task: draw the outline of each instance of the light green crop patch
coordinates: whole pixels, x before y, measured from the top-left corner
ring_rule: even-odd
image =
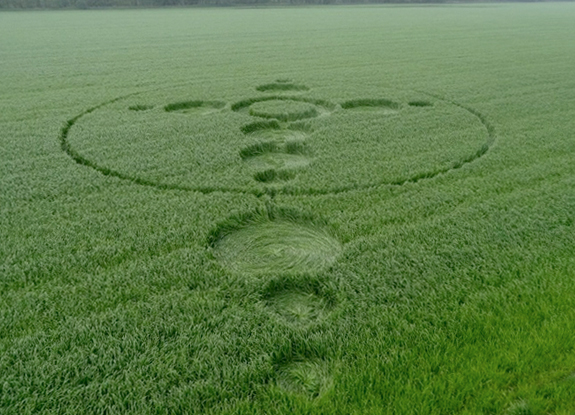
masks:
[[[297,212],[274,209],[258,211],[243,216],[229,219],[218,227],[212,234],[210,243],[214,250],[214,256],[223,266],[234,272],[257,276],[273,274],[312,274],[323,270],[333,264],[342,249],[340,242],[329,232],[325,225],[309,217],[302,216]]]

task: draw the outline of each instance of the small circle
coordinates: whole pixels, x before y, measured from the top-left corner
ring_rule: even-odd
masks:
[[[289,169],[291,170],[304,167],[310,163],[310,159],[307,156],[309,152],[308,147],[305,141],[297,138],[280,141],[263,141],[257,142],[240,150],[240,157],[253,168],[256,170],[279,169]],[[281,132],[286,130],[278,130]]]
[[[254,275],[263,275],[271,273],[298,274],[319,272],[335,262],[342,248],[340,242],[321,224],[309,218],[304,218],[296,212],[272,209],[229,220],[214,232],[211,240],[214,256],[222,266],[235,273]]]
[[[297,324],[295,325],[307,324],[314,321],[320,321],[324,319],[328,313],[330,308],[328,302],[323,298],[312,292],[308,292],[297,290],[286,290],[276,293],[267,300],[267,307],[289,324]]]
[[[245,112],[249,113],[249,108],[256,103],[271,101],[277,101],[298,102],[312,104],[314,105],[317,112],[321,115],[329,114],[331,111],[335,110],[336,106],[330,102],[325,100],[293,96],[283,96],[269,96],[245,99],[246,100],[239,101],[231,105],[231,110],[235,112]]]
[[[271,140],[279,142],[285,142],[299,140],[304,140],[312,130],[310,126],[305,122],[295,123],[291,123],[287,128],[283,128],[277,120],[266,120],[254,122],[243,126],[239,129],[245,134],[255,138]]]
[[[317,117],[319,112],[316,106],[310,103],[292,100],[272,100],[257,102],[253,104],[249,107],[249,115],[270,119],[276,119],[284,122],[295,121],[304,119]]]
[[[315,358],[313,359],[307,359],[295,360],[285,364],[281,365],[278,369],[277,383],[280,388],[287,392],[306,396],[311,399],[316,398],[329,388],[332,383],[329,367],[327,362],[322,359]]]
[[[267,120],[263,121],[259,121],[250,123],[241,127],[240,130],[245,134],[253,134],[263,132],[273,132],[283,130],[280,124],[277,120]]]

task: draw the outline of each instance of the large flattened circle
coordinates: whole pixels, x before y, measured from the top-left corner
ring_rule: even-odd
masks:
[[[257,211],[245,216],[231,219],[217,228],[212,234],[210,242],[215,259],[225,268],[235,273],[254,275],[264,275],[273,273],[294,274],[316,273],[326,268],[335,262],[342,248],[340,242],[332,235],[324,224],[290,211],[283,211],[276,208],[272,210]]]
[[[144,185],[204,192],[221,191],[260,193],[268,191],[283,193],[324,194],[391,184],[400,184],[436,175],[464,165],[485,153],[493,139],[484,121],[473,111],[453,103],[407,91],[382,90],[374,97],[345,98],[336,96],[320,97],[279,97],[273,96],[233,101],[232,105],[225,105],[225,97],[199,97],[180,88],[158,92],[142,93],[93,108],[70,120],[61,133],[62,148],[79,163],[90,166],[103,173]],[[240,156],[242,150],[262,139],[241,129],[260,118],[249,115],[249,107],[256,103],[256,112],[267,101],[274,105],[281,100],[320,108],[323,116],[295,122],[307,124],[306,143],[311,155],[308,166],[286,181],[264,182],[254,179],[253,166]],[[192,110],[173,111],[173,104],[190,103]],[[289,129],[293,123],[288,119],[279,119],[280,128]],[[410,105],[414,102],[426,104]]]

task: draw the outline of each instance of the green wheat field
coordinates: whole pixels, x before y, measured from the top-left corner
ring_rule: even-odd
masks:
[[[575,3],[419,6],[369,6],[2,12],[0,19],[0,414],[575,414]]]

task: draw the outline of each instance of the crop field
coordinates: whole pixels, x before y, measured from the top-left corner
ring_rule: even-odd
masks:
[[[0,414],[575,414],[575,3],[465,5],[115,10],[0,13]]]

